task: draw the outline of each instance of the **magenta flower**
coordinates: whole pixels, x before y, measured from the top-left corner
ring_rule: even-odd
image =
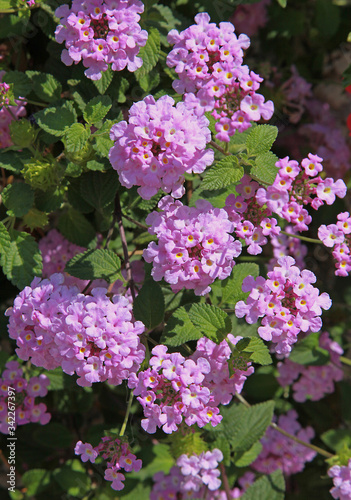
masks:
[[[99,80],[110,64],[113,71],[120,71],[126,67],[129,71],[134,72],[142,65],[142,59],[138,57],[139,49],[146,44],[148,34],[145,30],[141,30],[139,23],[140,15],[145,8],[140,0],[87,0],[83,2],[79,0],[73,0],[71,9],[67,4],[61,5],[54,14],[60,19],[60,23],[55,32],[55,38],[58,43],[66,43],[61,56],[62,62],[68,66],[75,64],[82,60],[86,70],[84,75],[93,80]]]
[[[118,171],[121,184],[129,189],[132,185],[140,186],[138,192],[142,198],[149,199],[161,189],[167,193],[171,192],[173,197],[180,198],[184,193],[184,173],[202,173],[213,161],[214,155],[211,149],[206,150],[206,145],[211,139],[211,134],[208,127],[209,122],[204,116],[198,117],[183,103],[179,103],[174,107],[174,100],[168,96],[163,96],[156,101],[152,96],[148,96],[133,105],[129,112],[129,123],[122,121],[112,126],[110,134],[111,139],[115,141],[115,145],[110,150],[110,161],[114,169]]]

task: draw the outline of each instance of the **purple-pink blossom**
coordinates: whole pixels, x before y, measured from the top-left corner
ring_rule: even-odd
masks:
[[[210,291],[210,285],[216,278],[223,279],[229,276],[235,263],[234,258],[241,254],[241,243],[230,235],[234,227],[225,210],[213,207],[208,201],[198,199],[196,207],[188,207],[166,195],[157,206],[163,211],[159,212],[153,211],[146,219],[146,223],[150,225],[149,232],[158,236],[158,243],[151,242],[143,254],[145,261],[153,263],[152,276],[157,282],[164,278],[171,286],[172,290],[176,292],[184,288],[189,289],[194,289],[196,295],[204,295]]]
[[[260,276],[255,280],[251,275],[243,279],[242,290],[250,293],[246,301],[238,301],[235,307],[235,313],[238,318],[246,317],[246,321],[250,324],[257,322],[259,318],[263,318],[257,332],[264,340],[273,342],[275,352],[287,356],[291,350],[291,346],[297,341],[297,336],[300,331],[307,332],[318,332],[323,324],[320,317],[323,309],[328,310],[331,306],[331,300],[328,294],[324,292],[320,294],[318,289],[312,285],[316,280],[315,274],[308,270],[301,270],[295,265],[295,261],[291,256],[279,258],[278,263],[267,275],[267,280]]]
[[[343,212],[337,215],[338,220],[336,224],[325,225],[321,225],[318,230],[318,238],[322,241],[324,245],[333,249],[332,254],[336,262],[336,268],[335,275],[340,276],[347,276],[351,270],[351,218],[349,212]]]
[[[138,55],[140,48],[146,44],[148,33],[139,26],[140,14],[145,10],[142,2],[138,0],[86,0],[82,2],[78,0],[73,0],[71,9],[66,3],[57,8],[54,14],[61,20],[55,31],[55,38],[58,43],[65,43],[65,48],[62,52],[61,61],[68,66],[75,64],[82,60],[86,70],[84,75],[93,80],[99,80],[110,64],[113,71],[120,71],[127,67],[132,73],[142,66],[142,60]]]
[[[334,487],[329,491],[334,499],[346,500],[350,500],[351,496],[351,458],[346,466],[342,465],[334,465],[328,470],[328,474],[333,480]]]
[[[111,149],[109,156],[111,164],[118,173],[121,184],[126,187],[139,186],[138,192],[142,198],[149,199],[161,189],[167,193],[171,192],[173,197],[180,198],[184,193],[184,173],[201,173],[213,162],[214,156],[212,149],[206,149],[206,145],[211,139],[211,134],[208,127],[209,121],[205,116],[198,117],[183,103],[179,103],[174,107],[174,100],[168,96],[162,96],[156,101],[151,95],[138,102],[133,104],[129,111],[129,122],[122,121],[112,126],[110,136],[115,143]]]
[[[272,100],[265,102],[263,96],[256,93],[263,79],[243,64],[243,49],[248,48],[250,43],[249,38],[245,35],[236,36],[233,25],[228,22],[221,22],[218,28],[215,23],[210,23],[210,16],[206,13],[200,13],[195,16],[195,24],[189,27],[180,33],[176,30],[171,30],[168,35],[168,42],[174,45],[173,50],[167,55],[167,65],[174,68],[180,79],[173,82],[174,89],[181,94],[185,94],[184,98],[186,103],[194,108],[195,112],[200,115],[206,111],[211,112],[217,121],[216,125],[217,139],[228,142],[237,129],[240,133],[252,125],[249,121],[267,120],[271,118],[274,108]]]

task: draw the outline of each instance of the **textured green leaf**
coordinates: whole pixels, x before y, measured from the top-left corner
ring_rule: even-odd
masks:
[[[6,151],[0,150],[0,167],[15,173],[19,174],[23,168],[25,163],[29,162],[32,158],[32,154],[28,150],[20,151]]]
[[[188,313],[191,321],[197,329],[214,342],[219,343],[225,338],[227,334],[231,332],[232,326],[231,321],[228,315],[218,307],[207,304],[193,304]]]
[[[9,233],[5,226],[1,221],[0,224],[0,257],[8,252],[9,252],[11,245],[11,238]]]
[[[148,39],[145,46],[140,48],[139,55],[143,61],[143,65],[134,73],[136,78],[138,81],[142,78],[153,69],[156,65],[159,59],[160,53],[160,36],[159,32],[155,27],[151,27],[149,31]]]
[[[214,207],[219,208],[224,208],[227,196],[233,192],[232,186],[228,186],[228,187],[212,191],[208,190],[203,190],[201,186],[197,189],[196,189],[191,197],[189,205],[192,206],[196,206],[196,201],[199,199],[204,199],[210,202]]]
[[[254,166],[250,169],[250,174],[254,179],[266,184],[273,184],[274,181],[278,172],[278,168],[274,165],[278,161],[278,157],[270,151],[268,152],[261,153],[256,156]]]
[[[212,290],[210,293],[219,299],[219,304],[217,305],[228,304],[233,305],[240,300],[245,300],[249,294],[242,291],[242,283],[244,278],[250,275],[256,278],[259,274],[259,266],[254,263],[241,263],[235,265],[230,276],[224,280],[217,280],[212,286]]]
[[[81,177],[80,189],[80,193],[84,200],[98,210],[102,210],[106,206],[114,200],[119,184],[118,177],[115,171],[112,170],[105,173],[99,172],[88,172]]]
[[[236,156],[228,156],[223,159],[217,163],[206,172],[203,180],[201,185],[201,189],[212,190],[224,188],[232,184],[236,183],[240,181],[244,174],[244,169],[239,164],[239,162]]]
[[[277,469],[276,471],[271,474],[267,475],[261,477],[252,484],[240,498],[243,500],[284,500],[285,496],[285,483],[283,474],[281,470]]]
[[[110,169],[111,169],[111,165],[108,161],[107,159],[103,158],[102,159],[98,161],[96,160],[92,160],[87,162],[86,167],[88,170],[95,171],[104,172]]]
[[[37,209],[43,212],[49,213],[54,211],[60,208],[64,200],[63,190],[59,188],[45,192],[41,190],[36,190],[35,195],[35,204]]]
[[[161,79],[160,74],[160,73],[155,71],[153,72],[151,71],[143,76],[143,77],[139,78],[139,83],[140,87],[145,91],[143,92],[151,93],[151,91],[159,85]]]
[[[40,276],[42,272],[42,258],[37,243],[34,238],[25,232],[20,232],[16,230],[10,230],[9,233],[11,241],[9,246],[8,241],[2,230],[1,237],[2,246],[6,246],[6,251],[1,253],[0,262],[4,273],[11,282],[20,289],[22,289],[26,286],[29,285],[35,276]]]
[[[113,72],[110,67],[104,72],[102,72],[102,76],[100,80],[92,80],[93,83],[101,95],[103,95],[111,84],[113,77]]]
[[[329,448],[337,453],[343,449],[343,448],[347,447],[351,449],[351,434],[349,429],[330,429],[322,434],[320,437],[324,444],[326,444]]]
[[[26,75],[30,77],[33,86],[33,90],[39,98],[47,102],[53,102],[59,100],[61,96],[62,90],[62,86],[60,82],[54,78],[52,74],[47,74],[36,71],[27,71]]]
[[[25,472],[22,476],[21,481],[26,489],[26,494],[29,497],[36,495],[47,488],[51,484],[52,473],[45,469],[33,469]]]
[[[233,457],[235,466],[238,467],[245,467],[251,464],[257,457],[261,452],[263,447],[261,443],[258,440],[257,442],[253,444],[249,450],[241,452],[235,452]]]
[[[174,346],[178,346],[190,341],[199,339],[204,336],[201,331],[190,320],[188,312],[192,305],[188,304],[177,309],[168,320],[160,342],[167,345]]]
[[[80,246],[87,247],[91,241],[95,238],[95,231],[92,225],[88,221],[81,213],[74,209],[69,209],[68,211],[60,216],[58,223],[58,229],[62,234],[65,237],[70,241]]]
[[[330,355],[328,351],[324,349],[319,346],[319,342],[320,332],[309,334],[305,339],[299,340],[297,344],[294,345],[291,353],[289,357],[290,360],[302,365],[324,365],[330,361]]]
[[[27,213],[33,205],[34,201],[34,192],[30,186],[22,182],[8,185],[2,192],[2,200],[8,211],[7,210],[8,215],[17,217],[21,217]]]
[[[61,106],[47,108],[38,112],[34,115],[37,122],[40,127],[47,132],[57,137],[62,136],[71,125],[76,122],[77,116],[73,104],[69,101],[67,101]]]
[[[79,123],[73,123],[66,131],[64,136],[64,140],[65,146],[67,151],[71,153],[80,151],[86,144],[91,134],[90,129],[85,128],[83,124]]]
[[[238,344],[236,344],[236,348],[241,352],[250,353],[250,357],[249,360],[262,365],[269,365],[272,363],[272,359],[269,353],[269,349],[268,348],[261,338],[251,337],[246,337],[238,342]]]
[[[32,90],[32,86],[30,78],[24,73],[19,71],[8,71],[3,77],[2,81],[9,84],[13,84],[14,95],[17,97],[24,97],[28,95]]]
[[[165,306],[163,294],[160,285],[151,279],[150,279],[145,281],[134,302],[133,311],[135,319],[142,321],[147,329],[151,329],[162,323],[164,318]]]
[[[287,5],[287,0],[277,0],[278,4],[283,8],[285,8]]]
[[[103,279],[111,283],[112,283],[121,278],[120,269],[121,271],[121,263],[119,258],[112,250],[104,249],[97,249],[95,250],[88,250],[85,252],[75,256],[66,264],[65,271],[67,272],[72,276],[85,280]]]
[[[251,129],[247,137],[246,141],[246,145],[249,155],[257,154],[267,152],[270,150],[277,136],[278,132],[277,127],[270,125],[259,125],[256,127]]]
[[[114,143],[110,138],[109,133],[110,135],[110,130],[112,126],[117,121],[107,120],[101,128],[96,132],[95,132],[93,136],[95,140],[95,143],[92,148],[102,156],[108,158],[109,152]]]
[[[112,103],[110,97],[106,96],[96,96],[88,102],[86,106],[83,114],[84,120],[88,123],[93,125],[100,121],[104,119],[108,112],[112,108]]]

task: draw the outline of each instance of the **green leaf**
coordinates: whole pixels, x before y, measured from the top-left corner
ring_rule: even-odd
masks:
[[[207,304],[193,304],[188,312],[189,318],[195,327],[207,337],[216,343],[220,343],[225,338],[227,334],[231,332],[232,326],[231,321],[228,315],[218,307]]]
[[[35,276],[41,276],[42,270],[42,258],[37,243],[34,238],[25,232],[20,232],[16,230],[10,230],[9,234],[11,241],[8,247],[8,239],[4,236],[2,230],[1,239],[1,245],[7,247],[7,251],[1,254],[0,263],[7,278],[16,286],[21,289],[30,284]]]
[[[64,137],[65,146],[67,151],[71,153],[80,151],[86,144],[91,134],[90,129],[86,129],[83,124],[79,123],[73,123],[66,131]]]
[[[34,91],[39,98],[47,102],[53,102],[59,100],[61,97],[62,90],[62,86],[60,82],[54,78],[52,74],[47,74],[36,71],[27,71],[26,75],[30,77],[32,82],[33,88]]]
[[[181,307],[176,310],[169,319],[162,335],[160,342],[170,346],[178,346],[190,341],[199,339],[203,336],[201,332],[192,322],[189,317],[188,312],[192,305],[190,304]]]
[[[149,93],[155,88],[159,85],[161,79],[160,74],[159,72],[150,72],[145,75],[139,79],[139,83],[140,87],[145,91],[143,92]]]
[[[233,456],[235,466],[238,467],[245,467],[251,464],[258,456],[261,452],[263,447],[261,443],[258,441],[252,445],[250,449],[246,451],[236,452],[234,454],[234,458]]]
[[[64,491],[76,498],[80,498],[91,489],[91,481],[88,475],[84,472],[72,470],[72,468],[68,465],[64,465],[61,469],[57,469],[53,471],[53,478]]]
[[[45,448],[60,449],[66,448],[69,449],[72,443],[73,436],[66,426],[60,423],[56,422],[50,422],[44,426],[40,426],[40,428],[36,429],[33,434],[33,438],[35,442]]]
[[[319,346],[319,342],[320,332],[315,332],[317,333],[312,333],[303,339],[298,341],[294,346],[292,351],[289,356],[289,359],[294,362],[303,365],[323,365],[327,364],[330,360],[330,355],[328,351],[324,349]]]
[[[283,8],[285,8],[287,5],[287,0],[277,0],[278,4]]]
[[[11,243],[11,238],[9,233],[7,229],[4,224],[0,221],[0,256],[5,254],[10,251]]]
[[[34,201],[34,192],[30,186],[26,184],[21,182],[21,183],[10,184],[3,190],[1,195],[3,203],[7,207],[8,211],[7,212],[9,216],[21,217],[27,213],[33,205]]]
[[[67,272],[72,276],[85,280],[104,279],[110,283],[114,283],[117,279],[121,279],[120,269],[121,271],[121,262],[119,258],[112,250],[104,249],[98,249],[94,250],[88,250],[85,252],[75,256],[66,264],[65,271]]]
[[[114,143],[110,138],[109,133],[110,135],[110,130],[112,126],[116,122],[111,120],[107,120],[104,124],[98,131],[94,133],[93,138],[95,139],[95,143],[92,148],[102,156],[108,158],[109,152]]]
[[[70,241],[80,246],[87,247],[91,241],[95,238],[95,231],[93,227],[83,215],[74,209],[69,209],[68,211],[60,216],[58,223],[58,229],[62,234],[65,237]]]
[[[241,263],[235,265],[230,276],[224,280],[218,280],[213,283],[210,294],[220,298],[218,305],[227,304],[234,305],[240,300],[245,300],[249,294],[242,291],[242,283],[244,278],[250,275],[256,278],[259,274],[259,266],[254,263]]]
[[[244,451],[249,450],[254,443],[263,437],[266,431],[272,420],[274,408],[274,401],[268,401],[266,402],[257,404],[247,408],[245,406],[241,419],[237,421],[232,435],[231,442],[234,451]]]
[[[106,206],[114,200],[119,184],[117,172],[111,170],[105,173],[92,171],[85,174],[81,177],[80,189],[80,193],[84,200],[86,201],[95,208],[100,211]]]
[[[99,161],[95,160],[91,160],[87,162],[86,167],[89,170],[94,171],[105,172],[110,169],[111,169],[111,165],[108,161],[107,159],[103,158]]]
[[[25,163],[29,162],[32,158],[32,154],[28,150],[20,151],[6,151],[0,150],[0,167],[15,173],[19,174],[23,168]]]
[[[36,495],[47,488],[51,482],[51,472],[45,469],[33,469],[25,472],[22,477],[21,480],[26,489],[26,496],[31,497],[34,495]]]
[[[66,131],[72,124],[76,122],[77,116],[73,104],[69,101],[67,101],[61,106],[47,108],[36,113],[34,116],[38,124],[42,129],[51,134],[57,137],[64,135]]]
[[[285,484],[284,477],[282,471],[279,469],[272,473],[273,474],[266,475],[260,478],[253,483],[240,498],[243,500],[284,500],[285,496]]]
[[[100,121],[104,119],[108,112],[112,108],[112,103],[110,97],[106,96],[96,96],[88,102],[86,106],[83,114],[84,120],[88,123],[93,125]]]
[[[101,79],[97,80],[92,80],[93,83],[101,95],[103,95],[111,84],[113,77],[113,72],[110,67],[104,72],[102,72],[102,76]]]
[[[155,27],[151,27],[149,32],[148,39],[145,46],[140,48],[138,56],[142,58],[144,64],[134,73],[136,78],[138,81],[142,78],[153,69],[156,65],[159,59],[160,53],[160,36],[159,32]]]
[[[43,212],[49,213],[59,209],[64,201],[63,190],[57,187],[57,189],[44,192],[44,191],[40,190],[36,190],[35,195],[35,204],[37,209]]]
[[[30,78],[24,73],[19,71],[8,71],[3,77],[2,81],[9,84],[13,84],[14,95],[17,97],[24,97],[28,95],[32,90],[32,86]]]
[[[249,360],[256,363],[263,365],[269,365],[272,363],[272,359],[269,353],[269,349],[268,348],[261,338],[251,337],[246,337],[241,340],[237,343],[235,347],[241,352],[251,353]]]
[[[145,282],[134,301],[133,312],[136,319],[141,321],[145,325],[147,329],[151,329],[162,323],[164,318],[165,306],[163,294],[160,285],[151,279],[145,281]]]
[[[337,453],[342,450],[345,446],[351,449],[351,434],[349,429],[331,429],[323,433],[321,436],[320,436],[324,444],[325,444],[331,449]]]
[[[316,15],[316,24],[322,38],[325,39],[330,37],[334,35],[337,31],[339,27],[340,23],[340,8],[335,5],[329,0],[317,0],[315,9]]]
[[[255,159],[255,164],[250,170],[250,175],[256,180],[265,184],[273,184],[279,169],[274,165],[278,161],[278,157],[270,151],[258,154]]]
[[[278,132],[277,127],[270,125],[259,125],[256,127],[251,129],[248,135],[246,140],[246,144],[247,150],[249,155],[256,155],[260,153],[268,152],[271,148],[277,136]]]
[[[243,167],[239,165],[239,162],[236,156],[228,156],[217,163],[207,171],[205,175],[201,185],[201,189],[214,190],[224,188],[232,184],[239,182],[244,175],[244,171]]]

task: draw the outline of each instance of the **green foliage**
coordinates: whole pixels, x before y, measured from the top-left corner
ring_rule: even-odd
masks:
[[[134,317],[138,320],[142,321],[146,328],[150,330],[163,322],[165,309],[165,304],[164,299],[160,285],[152,280],[150,279],[145,281],[134,302],[133,309]]]
[[[27,150],[23,151],[8,151],[0,150],[0,167],[12,172],[19,174],[23,168],[25,163],[29,162],[32,157],[31,153]]]
[[[201,185],[201,189],[211,190],[215,190],[223,188],[236,183],[240,181],[244,174],[244,169],[239,164],[238,158],[235,156],[228,156],[223,159],[214,165],[211,169],[207,170]]]
[[[30,284],[34,277],[41,275],[42,267],[42,260],[38,245],[34,238],[27,233],[11,229],[6,235],[3,224],[0,225],[0,243],[2,250],[0,258],[0,264],[6,276],[11,283],[21,289]]]
[[[271,474],[262,477],[256,480],[247,490],[241,498],[243,500],[284,500],[285,496],[285,483],[282,471],[279,469]]]
[[[26,492],[29,497],[36,495],[47,488],[50,484],[51,480],[51,471],[44,469],[34,469],[27,471],[23,474],[22,478],[22,482],[26,489]]]
[[[109,67],[106,71],[102,73],[101,79],[97,80],[93,80],[93,83],[101,95],[104,95],[107,90],[109,87],[113,79],[113,72],[111,68]]]
[[[70,101],[65,101],[63,105],[59,106],[50,107],[35,113],[35,118],[38,124],[42,129],[56,137],[60,137],[64,135],[67,130],[77,119],[77,115],[73,105]]]
[[[111,100],[109,96],[96,96],[88,102],[84,110],[83,116],[85,121],[90,125],[94,125],[105,118],[105,117],[112,106]]]
[[[24,97],[28,95],[32,89],[32,83],[29,77],[25,73],[18,71],[8,71],[3,77],[2,81],[9,84],[13,84],[13,90],[16,97]]]
[[[155,67],[159,59],[160,53],[160,36],[159,31],[155,28],[151,27],[149,31],[148,39],[145,46],[140,48],[139,55],[143,61],[143,65],[135,73],[135,78],[139,81]]]
[[[258,154],[255,159],[255,164],[250,170],[250,174],[252,178],[264,184],[272,185],[274,181],[278,172],[278,168],[274,165],[278,161],[278,157],[270,151],[264,153]]]
[[[258,456],[261,452],[263,448],[261,443],[258,441],[253,444],[249,450],[245,451],[238,451],[234,453],[234,463],[236,467],[246,467],[252,463]]]
[[[2,192],[2,200],[4,204],[7,208],[7,212],[9,216],[20,217],[28,213],[28,211],[32,208],[34,201],[34,192],[29,185],[23,183],[9,184]]]
[[[192,322],[189,317],[188,313],[192,305],[187,305],[178,308],[172,315],[167,322],[160,341],[164,344],[171,346],[178,346],[190,341],[199,339],[203,336],[200,330]]]
[[[268,152],[271,148],[277,136],[278,132],[277,127],[269,125],[258,125],[257,127],[251,128],[247,136],[246,141],[246,145],[249,156],[256,155],[262,153]]]
[[[257,264],[253,263],[240,263],[235,265],[230,276],[224,280],[218,280],[213,284],[211,294],[217,299],[219,307],[224,304],[235,305],[240,300],[245,300],[250,293],[242,291],[242,283],[245,277],[250,275],[257,279],[259,272],[259,268]]]
[[[62,90],[62,86],[60,82],[52,75],[43,73],[36,71],[27,71],[26,74],[31,80],[32,87],[35,93],[38,97],[44,101],[49,103],[54,102],[60,99]]]
[[[96,209],[100,211],[114,200],[119,184],[118,177],[115,171],[110,171],[105,173],[99,172],[88,172],[81,177],[80,188],[80,194],[84,200]]]
[[[89,138],[91,133],[89,128],[85,128],[83,124],[79,123],[73,123],[66,131],[64,135],[64,139],[66,150],[69,152],[77,152],[84,148]]]
[[[87,247],[91,241],[95,238],[95,229],[87,219],[80,213],[74,209],[69,209],[68,211],[62,214],[59,218],[57,227],[60,232],[70,241],[80,246]]]
[[[292,351],[289,357],[290,360],[302,365],[324,365],[329,362],[330,358],[329,352],[319,346],[319,342],[320,332],[315,332],[317,333],[312,333],[303,339],[298,341],[293,347]]]
[[[119,258],[113,251],[106,249],[98,249],[94,250],[88,250],[81,254],[75,256],[66,264],[65,271],[71,275],[84,280],[88,280],[103,279],[110,283],[122,278],[120,273],[121,267],[121,263]]]
[[[248,353],[249,355],[248,360],[263,365],[268,365],[272,363],[272,359],[269,353],[269,349],[268,348],[261,338],[251,337],[246,337],[238,342],[235,347],[235,350],[239,351],[239,353]]]

